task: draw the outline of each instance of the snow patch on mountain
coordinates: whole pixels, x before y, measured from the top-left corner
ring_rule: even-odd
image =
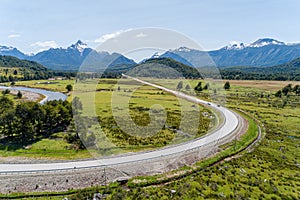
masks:
[[[174,51],[185,52],[189,52],[192,50],[189,48],[185,47],[181,47],[179,48],[174,50]]]
[[[232,41],[228,46],[224,47],[224,49],[229,50],[240,50],[245,48],[249,46],[248,44],[240,43],[236,41]]]
[[[155,52],[151,57],[152,58],[159,58],[161,54],[159,52]]]
[[[84,43],[80,40],[79,40],[74,44],[73,44],[68,48],[77,49],[81,54],[84,50],[84,49],[88,48],[87,44]]]
[[[14,47],[8,46],[10,47],[4,46],[0,46],[0,51],[10,51],[14,50]]]
[[[269,45],[286,45],[285,43],[274,39],[269,38],[265,38],[263,39],[259,39],[250,45],[248,46],[253,47],[261,47]]]

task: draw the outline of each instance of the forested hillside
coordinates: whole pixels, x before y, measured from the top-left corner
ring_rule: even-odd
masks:
[[[51,72],[46,68],[42,65],[33,61],[23,60],[10,56],[0,56],[0,82],[9,82],[21,80],[43,79],[48,78],[52,76],[52,72]]]

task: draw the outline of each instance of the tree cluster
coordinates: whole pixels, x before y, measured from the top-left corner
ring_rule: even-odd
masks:
[[[20,142],[21,144],[25,144],[39,138],[49,137],[53,133],[61,131],[66,130],[70,124],[73,118],[72,113],[72,108],[71,104],[67,101],[58,100],[46,102],[43,106],[35,102],[25,102],[14,105],[13,101],[4,96],[0,97],[0,137],[8,137]]]
[[[200,92],[204,90],[208,90],[210,86],[209,83],[207,83],[203,86],[205,87],[202,87],[202,82],[198,82],[198,83],[194,89],[195,91]]]
[[[290,94],[294,93],[296,95],[300,95],[300,85],[295,85],[293,88],[292,84],[289,84],[287,85],[280,90],[278,90],[275,94],[276,97],[288,96]]]

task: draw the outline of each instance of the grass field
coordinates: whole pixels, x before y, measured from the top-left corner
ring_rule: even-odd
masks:
[[[236,88],[237,88],[241,86],[249,88],[253,88],[258,89],[264,91],[270,91],[275,92],[282,88],[288,84],[292,84],[294,85],[299,84],[299,81],[274,81],[256,80],[230,80],[230,83]]]
[[[52,90],[52,91],[67,92],[66,87],[69,84],[73,85],[76,82],[73,80],[32,80],[28,81],[20,81],[15,83],[16,86],[21,86],[37,88]]]
[[[209,167],[199,173],[191,175],[178,181],[174,181],[169,184],[149,187],[145,188],[142,187],[128,191],[120,190],[118,192],[122,197],[129,198],[133,197],[141,199],[151,198],[155,199],[168,198],[171,196],[170,190],[177,191],[172,195],[174,199],[194,199],[192,198],[204,199],[299,199],[300,195],[300,178],[299,174],[300,152],[299,148],[300,112],[300,105],[299,96],[291,96],[287,99],[266,95],[279,89],[289,83],[281,82],[279,87],[277,82],[261,82],[251,88],[251,83],[243,84],[242,81],[237,82],[231,81],[232,89],[226,93],[229,107],[242,109],[262,122],[267,133],[260,144],[254,151],[244,154],[243,157],[237,158],[212,167]],[[287,104],[282,108],[282,100],[287,100]],[[110,196],[114,197],[119,194],[115,193]]]
[[[174,96],[149,86],[142,86],[133,81],[119,82],[119,87],[113,85],[117,83],[117,79],[103,79],[96,85],[92,85],[94,84],[92,80],[83,81],[76,84],[76,88],[73,95],[79,97],[83,103],[83,115],[91,117],[90,113],[96,113],[100,122],[102,131],[99,131],[99,127],[92,126],[92,131],[100,138],[98,146],[106,147],[109,150],[105,153],[112,153],[134,151],[147,150],[171,144],[175,144],[198,137],[206,133],[208,129],[213,127],[214,120],[210,123],[212,117],[214,118],[213,114],[205,108],[183,100],[179,100]],[[151,121],[149,115],[151,106],[161,118],[156,120],[162,120],[164,111],[166,115],[166,123],[158,133],[152,136],[147,130],[137,133],[136,129],[131,129],[131,124],[135,124],[139,126],[151,126]],[[114,119],[113,114],[122,120],[123,129],[119,128],[121,126]],[[195,127],[191,125],[197,117],[199,121],[199,125]],[[183,125],[182,120],[186,119],[185,123],[190,125]],[[181,129],[180,133],[173,129]],[[200,109],[200,115],[195,111]],[[127,108],[129,116],[126,115]],[[122,105],[125,101],[125,107]]]
[[[44,139],[35,143],[29,147],[15,148],[9,148],[1,147],[0,153],[3,157],[16,156],[29,158],[46,159],[69,159],[88,158],[94,156],[108,155],[129,152],[134,152],[144,150],[149,150],[168,145],[175,144],[190,140],[205,134],[209,129],[214,127],[215,123],[215,117],[213,113],[207,109],[184,100],[177,99],[176,97],[149,86],[143,86],[141,87],[134,82],[120,83],[120,88],[116,88],[117,79],[102,79],[100,82],[95,84],[95,80],[89,80],[83,81],[74,85],[75,91],[67,99],[71,101],[73,96],[78,96],[83,103],[83,108],[82,115],[91,118],[96,117],[100,122],[101,127],[93,122],[85,125],[89,127],[88,134],[96,134],[97,141],[97,145],[101,149],[90,148],[91,156],[87,150],[77,151],[68,148],[69,145],[63,140],[63,136],[53,139]],[[111,99],[113,94],[117,95],[117,99],[125,97],[130,97],[128,103],[129,115],[133,123],[139,126],[144,126],[151,125],[151,121],[149,115],[151,107],[158,112],[159,117],[156,121],[166,119],[166,124],[160,128],[153,136],[152,132],[143,131],[138,134],[132,129],[125,131],[121,129],[114,119],[112,112],[113,110],[118,112],[122,110],[118,102],[112,108],[112,103]],[[38,80],[28,81],[17,82],[16,85],[46,89],[63,92],[67,92],[65,88],[67,84],[73,84],[75,80],[56,80],[52,81]],[[117,114],[124,122],[123,112]],[[195,119],[198,119],[199,124],[195,123]],[[171,80],[169,84],[175,84]],[[90,114],[96,112],[95,116]]]
[[[205,167],[207,163],[202,161],[196,165],[204,168],[199,171],[178,180],[174,180],[163,184],[159,184],[145,187],[136,185],[130,189],[120,186],[108,187],[105,189],[91,189],[92,192],[79,190],[73,195],[64,195],[71,199],[79,199],[84,196],[93,194],[93,192],[100,192],[108,194],[107,199],[168,199],[172,197],[174,199],[300,199],[300,178],[299,174],[300,152],[299,148],[300,112],[300,101],[299,96],[292,96],[279,98],[274,96],[274,92],[286,85],[289,82],[284,82],[262,81],[255,84],[251,81],[230,81],[232,90],[226,91],[227,106],[234,109],[238,108],[244,111],[249,115],[257,119],[263,124],[264,136],[258,145],[250,152],[244,152],[242,157],[235,158],[210,167]],[[249,120],[250,124],[249,132],[256,132],[253,121]],[[157,179],[151,176],[142,178],[150,181]],[[239,142],[247,144],[249,138],[246,137]],[[195,85],[198,81],[194,80],[190,82]],[[161,178],[169,174],[158,176]],[[108,86],[104,84],[103,88]]]
[[[267,82],[263,81],[251,88],[251,82],[246,83],[230,81],[232,86],[231,90],[226,91],[227,105],[233,109],[238,108],[244,111],[249,115],[257,119],[262,123],[263,133],[263,138],[252,152],[244,152],[242,157],[238,157],[210,167],[206,167],[205,162],[200,162],[199,165],[204,167],[201,171],[193,173],[177,180],[171,180],[165,184],[156,183],[157,178],[168,177],[168,174],[155,177],[141,177],[141,180],[152,183],[155,185],[145,187],[136,185],[129,189],[122,186],[112,189],[105,190],[108,195],[107,199],[185,199],[300,199],[300,177],[299,173],[300,153],[299,144],[300,136],[300,96],[291,96],[279,98],[274,96],[274,92],[286,85],[289,82]],[[79,199],[81,195],[85,196],[92,193],[82,191],[78,191],[75,195],[70,196],[70,199]],[[250,119],[250,128],[248,131],[254,130],[251,125],[253,123]],[[93,190],[96,192],[104,192],[104,190]]]

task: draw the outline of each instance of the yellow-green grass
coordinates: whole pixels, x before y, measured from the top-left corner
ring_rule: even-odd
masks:
[[[271,91],[273,92],[281,89],[288,84],[296,85],[298,84],[299,86],[300,82],[300,81],[276,81],[258,80],[225,80],[223,81],[228,81],[230,82],[232,86],[237,87],[241,86],[243,87],[257,89],[265,91]]]
[[[0,68],[0,76],[6,76],[8,78],[10,76],[14,77],[15,78],[23,78],[23,76],[20,72],[20,68],[16,67],[9,68],[1,67]],[[17,70],[17,74],[15,76],[14,71]]]
[[[111,100],[113,92],[116,92],[120,95],[131,95],[129,90],[134,91],[132,94],[135,98],[130,98],[129,102],[131,110],[131,115],[136,123],[146,123],[149,118],[148,111],[139,111],[138,108],[143,108],[148,109],[157,104],[161,105],[166,111],[172,115],[174,120],[169,120],[168,124],[179,123],[181,116],[181,107],[180,103],[184,105],[187,113],[198,107],[201,112],[204,111],[210,115],[215,116],[210,111],[202,107],[186,101],[179,100],[174,96],[149,86],[138,87],[131,84],[120,84],[120,91],[116,91],[115,83],[117,83],[118,79],[101,79],[98,85],[98,80],[88,80],[82,81],[74,85],[73,95],[69,97],[69,101],[74,96],[78,96],[83,103],[83,116],[90,116],[94,109],[98,118],[103,119],[112,118]],[[209,123],[210,120],[203,117],[204,121],[200,121],[201,128],[201,132],[192,135],[188,138],[167,129],[160,132],[161,136],[154,139],[153,142],[147,142],[143,144],[130,144],[127,140],[121,139],[115,139],[114,133],[107,123],[101,125],[106,134],[101,133],[94,124],[90,129],[93,133],[98,134],[99,139],[97,143],[99,147],[108,147],[109,151],[102,152],[104,155],[145,150],[149,150],[167,145],[175,144],[186,141],[205,134],[209,128],[213,128],[216,122],[213,120]],[[31,148],[12,150],[9,151],[4,148],[0,155],[7,156],[22,156],[35,158],[56,159],[72,159],[92,157],[87,151],[76,151],[66,148],[67,144],[62,138],[58,139],[44,139],[32,145]],[[28,81],[17,82],[17,85],[40,88],[59,91],[65,91],[66,85],[74,83],[74,80],[56,80],[52,81],[38,80]],[[99,156],[99,151],[92,149],[92,154],[97,153]],[[53,84],[40,84],[44,82],[57,82]],[[49,148],[44,148],[45,144]],[[61,148],[57,149],[58,145]]]
[[[29,81],[19,81],[14,84],[17,86],[22,86],[36,88],[46,89],[54,91],[65,92],[67,92],[66,87],[69,84],[73,85],[76,82],[73,80],[31,80]]]
[[[57,138],[59,139],[43,139],[30,145],[23,147],[24,148],[16,147],[14,150],[14,146],[12,146],[8,147],[3,145],[0,145],[0,161],[6,161],[8,157],[16,157],[14,156],[20,157],[38,159],[44,159],[67,160],[76,159],[91,158],[91,154],[86,150],[80,150],[78,151],[70,149],[70,145],[61,138]]]
[[[150,86],[142,86],[131,84],[133,83],[127,84],[123,83],[119,84],[120,88],[119,89],[113,85],[118,81],[114,79],[101,79],[98,85],[91,80],[82,81],[75,86],[74,96],[78,96],[83,103],[83,115],[92,116],[89,114],[96,112],[96,114],[103,122],[101,126],[104,132],[100,132],[94,125],[91,129],[98,137],[103,139],[99,141],[98,146],[104,146],[108,148],[111,153],[146,150],[152,149],[166,145],[175,144],[195,138],[196,135],[191,134],[191,138],[186,138],[168,129],[157,132],[162,136],[149,143],[141,138],[141,143],[135,144],[130,143],[130,138],[126,139],[116,139],[115,132],[113,127],[118,125],[110,120],[113,116],[112,109],[112,103],[113,93],[117,94],[118,98],[124,96],[130,96],[129,105],[131,117],[136,124],[145,126],[150,122],[148,110],[154,105],[159,105],[164,108],[166,112],[176,118],[171,123],[169,119],[169,126],[180,123],[182,106],[185,106],[185,114],[194,110],[198,107],[202,113],[204,111],[213,116],[211,112],[204,108],[184,100],[179,100],[174,96]],[[212,128],[213,125],[210,126],[208,119],[200,121],[204,127],[200,127],[202,132],[199,136],[207,132],[208,128]],[[120,107],[116,103],[113,107]],[[136,133],[129,133],[129,135],[133,135]],[[141,111],[140,108],[147,109]]]
[[[251,152],[245,152],[242,157],[232,159],[211,167],[206,167],[205,170],[187,176],[186,178],[172,181],[166,184],[128,189],[120,187],[116,189],[109,190],[112,195],[107,198],[111,199],[117,197],[130,199],[134,198],[139,199],[166,199],[170,198],[171,190],[174,190],[173,199],[219,199],[223,198],[232,199],[300,199],[299,192],[300,184],[298,163],[300,163],[299,135],[300,115],[299,97],[293,96],[289,97],[277,98],[272,95],[268,98],[265,94],[262,98],[260,93],[271,94],[278,90],[278,86],[274,86],[275,88],[264,89],[262,84],[259,88],[251,88],[251,85],[243,86],[230,81],[232,86],[231,90],[227,91],[227,104],[229,107],[242,109],[251,116],[253,116],[261,121],[266,132],[265,136]],[[208,161],[199,162],[199,167],[205,167]],[[281,104],[285,99],[289,102],[282,108]],[[154,177],[145,177],[146,180],[157,179]],[[217,161],[219,157],[213,157],[211,161]],[[273,85],[273,81],[267,81],[268,85]],[[244,141],[244,145],[249,142],[249,138]],[[250,124],[249,132],[251,129],[252,120],[249,120]],[[281,82],[284,87],[288,82]],[[224,152],[232,150],[232,146]],[[105,193],[101,189],[96,191]],[[77,193],[72,196],[76,197]]]
[[[242,113],[239,114],[243,115],[249,122],[249,128],[245,134],[235,144],[231,143],[230,147],[227,146],[226,150],[219,153],[213,157],[197,163],[194,167],[184,167],[161,175],[149,176],[137,177],[130,179],[128,185],[132,190],[136,190],[136,188],[142,188],[147,185],[147,190],[153,190],[157,189],[161,190],[162,186],[158,185],[163,183],[166,187],[170,184],[181,181],[185,181],[185,179],[189,179],[190,174],[195,175],[200,174],[203,170],[219,160],[231,155],[235,153],[248,146],[252,142],[254,141],[258,134],[257,126],[253,119]],[[58,197],[59,193],[53,193],[49,192],[43,193],[33,193],[29,194],[38,199],[45,199],[50,196],[54,199],[65,198],[73,198],[79,195],[88,196],[93,196],[94,193],[106,193],[109,195],[108,198],[112,198],[111,194],[115,194],[115,189],[121,187],[115,184],[111,184],[107,187],[89,188],[83,190],[79,190],[69,191],[65,193],[64,192]],[[21,196],[25,197],[29,195],[26,194],[19,194],[15,193],[10,196]],[[213,178],[219,181],[223,179],[218,176],[214,176]],[[192,182],[195,186],[199,184],[198,182]],[[187,177],[187,178],[182,179],[179,177]],[[153,186],[149,187],[149,185],[157,185]],[[230,193],[230,190],[227,191]]]
[[[299,199],[299,168],[300,154],[299,145],[300,115],[299,96],[294,96],[282,99],[271,96],[261,96],[261,92],[273,94],[278,88],[278,86],[266,90],[262,87],[254,88],[247,86],[236,85],[231,82],[232,88],[240,90],[236,96],[236,91],[232,89],[226,92],[229,107],[242,109],[252,116],[260,120],[263,124],[262,128],[266,131],[265,137],[258,144],[252,152],[245,152],[242,157],[238,157],[214,166],[208,168],[195,174],[188,175],[187,177],[179,180],[157,186],[145,187],[140,187],[137,189],[125,190],[119,189],[118,196],[130,198],[134,197],[141,199],[161,199],[170,197],[170,190],[176,191],[173,195],[173,199],[280,199]],[[156,183],[158,177],[141,177],[146,182],[139,184]],[[209,160],[217,161],[219,156],[225,154],[234,149],[232,146]],[[241,141],[241,146],[249,144],[250,141],[246,134]],[[254,122],[250,119],[248,132],[256,132],[256,128],[251,128]],[[284,99],[289,102],[282,108],[280,104]],[[207,160],[198,164],[203,167],[207,166]],[[115,193],[107,198],[115,198],[117,194]],[[239,148],[238,142],[235,149]],[[268,82],[270,86],[274,82]],[[185,170],[192,170],[190,167]],[[287,82],[281,84],[285,86]]]

